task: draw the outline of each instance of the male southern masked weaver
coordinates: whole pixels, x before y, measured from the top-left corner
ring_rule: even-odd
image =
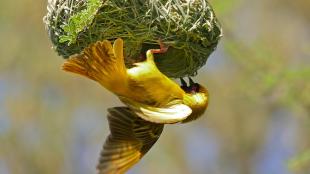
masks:
[[[98,82],[104,87],[118,96],[122,102],[130,108],[124,107],[110,108],[108,116],[111,134],[107,139],[98,165],[99,173],[123,173],[138,161],[149,150],[159,137],[163,128],[163,124],[168,124],[180,122],[184,123],[196,119],[203,114],[207,107],[208,103],[208,93],[207,89],[197,83],[195,83],[189,78],[190,86],[181,78],[182,87],[160,72],[156,66],[154,59],[153,53],[161,53],[165,52],[167,48],[163,48],[161,43],[161,49],[151,49],[146,52],[146,60],[138,63],[134,63],[132,68],[127,69],[124,62],[123,51],[123,39],[116,39],[113,45],[107,40],[97,42],[84,49],[82,53],[77,55],[72,56],[62,65],[65,71],[76,73],[87,77]]]

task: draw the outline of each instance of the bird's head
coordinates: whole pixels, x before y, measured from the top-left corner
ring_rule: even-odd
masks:
[[[208,105],[208,101],[209,97],[208,90],[203,86],[199,84],[194,82],[190,77],[189,80],[189,84],[188,86],[184,79],[181,78],[181,87],[185,92],[186,93],[184,97],[184,103],[192,109],[192,114],[183,121],[183,123],[186,122],[188,122],[196,119],[202,115],[205,111]]]

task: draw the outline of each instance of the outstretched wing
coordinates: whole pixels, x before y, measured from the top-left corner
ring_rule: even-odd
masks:
[[[126,107],[116,107],[108,109],[108,119],[111,133],[107,138],[100,156],[99,163],[97,167],[99,174],[119,174],[125,172],[142,158],[149,150],[158,139],[163,129],[164,125],[148,122],[142,119],[136,115],[130,109]]]

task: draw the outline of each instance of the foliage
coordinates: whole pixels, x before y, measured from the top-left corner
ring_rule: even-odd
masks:
[[[289,168],[293,171],[297,171],[301,169],[301,168],[310,167],[310,150],[309,150],[305,152],[299,155],[298,155],[294,158],[289,161]]]
[[[60,26],[66,34],[67,35],[61,35],[59,38],[59,42],[62,43],[67,42],[69,46],[70,45],[74,43],[75,43],[79,33],[86,29],[93,21],[97,12],[101,5],[101,0],[88,0],[86,9],[83,10],[75,14],[70,17],[68,23]]]

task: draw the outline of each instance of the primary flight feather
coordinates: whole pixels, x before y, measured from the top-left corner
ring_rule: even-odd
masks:
[[[149,122],[144,120],[139,117],[132,111],[126,107],[116,107],[108,109],[108,118],[111,134],[107,138],[102,150],[97,167],[99,174],[118,174],[123,173],[131,167],[141,159],[149,150],[158,139],[159,138],[164,126],[163,124],[158,124]]]

